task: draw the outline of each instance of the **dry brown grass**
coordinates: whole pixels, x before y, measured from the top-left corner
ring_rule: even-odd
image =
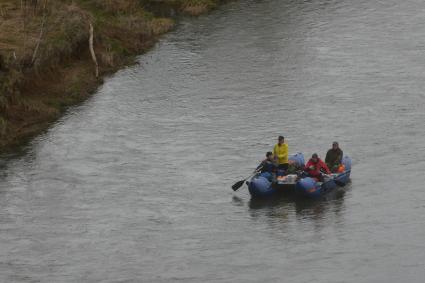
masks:
[[[144,9],[142,4],[152,0],[39,0],[39,6],[22,9],[20,0],[0,0],[0,151],[7,145],[14,144],[26,137],[36,133],[59,115],[64,108],[82,100],[102,82],[94,77],[94,66],[90,56],[88,43],[89,33],[89,21],[94,27],[94,47],[99,65],[101,75],[115,70],[121,66],[130,63],[132,56],[149,49],[155,42],[158,36],[170,30],[175,22],[168,18],[156,18]],[[165,4],[175,7],[188,14],[197,15],[211,9],[218,0],[163,0]],[[48,4],[44,10],[44,1]]]
[[[94,3],[96,5],[100,8],[107,12],[115,14],[128,14],[138,10],[141,8],[140,1],[130,0],[95,0]]]
[[[186,14],[193,16],[197,16],[202,14],[209,10],[209,9],[207,5],[200,4],[202,5],[187,6],[183,7],[182,11]]]
[[[185,0],[181,1],[181,8],[183,13],[189,15],[193,16],[197,16],[205,13],[213,8],[217,6],[217,1],[211,0]]]
[[[6,145],[15,143],[24,137],[36,133],[45,122],[56,118],[66,106],[71,105],[85,98],[101,82],[94,77],[94,67],[89,54],[88,40],[89,36],[89,22],[93,23],[95,30],[95,49],[100,65],[101,74],[115,70],[120,66],[129,63],[129,58],[149,48],[154,44],[156,37],[172,28],[174,22],[170,19],[157,19],[145,12],[138,0],[48,0],[45,10],[41,4],[35,10],[29,7],[21,9],[20,0],[0,0],[0,149]],[[39,49],[34,52],[40,40]]]
[[[0,4],[1,10],[0,19],[0,52],[3,56],[7,57],[12,56],[21,56],[25,49],[29,47],[31,40],[31,32],[24,32],[24,28],[23,13],[20,8],[18,1],[6,0],[1,0]],[[27,21],[25,26],[27,31],[34,27],[33,25],[33,21]],[[28,45],[23,43],[28,42]],[[16,54],[12,54],[13,51]]]
[[[148,27],[153,35],[160,35],[165,33],[172,29],[174,25],[174,21],[170,19],[166,18],[155,18],[148,23]]]

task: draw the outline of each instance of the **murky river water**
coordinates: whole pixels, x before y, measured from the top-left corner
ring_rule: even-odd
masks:
[[[291,1],[281,0],[243,1],[226,4],[208,16],[184,20],[175,32],[168,34],[155,49],[140,58],[140,65],[130,67],[107,79],[105,85],[87,102],[72,109],[46,133],[37,138],[19,155],[2,157],[0,175],[0,282],[379,282],[425,282],[425,156],[425,2],[417,0],[398,1]],[[248,175],[274,143],[278,134],[284,134],[292,152],[303,151],[307,156],[316,151],[322,156],[335,139],[354,160],[351,184],[341,196],[317,202],[298,202],[283,200],[267,203],[252,202],[245,187],[233,194],[230,185]]]

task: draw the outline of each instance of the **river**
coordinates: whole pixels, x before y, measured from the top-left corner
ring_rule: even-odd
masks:
[[[371,282],[423,282],[425,277],[425,156],[425,36],[425,2],[417,0],[358,1],[342,0],[337,1],[241,0],[224,5],[209,15],[182,20],[176,30],[166,35],[155,48],[138,59],[140,64],[126,68],[106,79],[105,84],[85,103],[72,108],[48,130],[16,153],[2,156],[0,163],[0,282]],[[250,173],[281,134],[285,136],[291,153],[302,151],[308,156],[317,151],[323,158],[332,141],[337,140],[346,154],[353,158],[352,182],[336,197],[314,202],[284,200],[262,203],[251,201],[246,186],[233,193],[231,185]]]

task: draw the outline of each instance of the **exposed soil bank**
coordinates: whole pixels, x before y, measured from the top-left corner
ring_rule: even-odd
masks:
[[[143,0],[55,0],[32,1],[10,0],[0,0],[0,152],[10,149],[47,128],[51,122],[56,120],[68,106],[81,102],[96,90],[105,75],[134,62],[135,56],[145,52],[154,45],[160,35],[170,30],[174,25],[173,16],[179,14],[198,15],[206,12],[215,7],[220,0],[167,0],[161,1]],[[93,44],[91,49],[90,42],[91,34],[93,38]],[[89,31],[93,26],[93,34]]]

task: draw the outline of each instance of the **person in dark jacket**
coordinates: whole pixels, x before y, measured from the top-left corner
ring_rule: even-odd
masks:
[[[262,161],[258,167],[255,170],[260,172],[260,176],[264,177],[270,181],[271,183],[275,178],[277,166],[275,162],[274,156],[272,152],[267,152],[266,155],[266,159]]]
[[[339,166],[341,163],[343,155],[343,151],[339,148],[339,146],[338,142],[333,142],[331,150],[330,148],[327,153],[325,158],[325,162],[332,172],[336,172],[337,171]]]
[[[261,162],[257,169],[258,170],[262,173],[266,172],[273,173],[276,171],[277,166],[274,160],[274,156],[272,152],[267,152],[266,155],[266,159]]]

